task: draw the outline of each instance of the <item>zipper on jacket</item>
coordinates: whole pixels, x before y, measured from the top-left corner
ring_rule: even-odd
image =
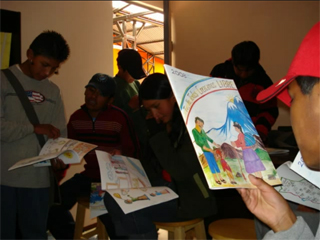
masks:
[[[96,118],[92,118],[91,116],[92,122],[92,131],[95,132],[95,124]]]

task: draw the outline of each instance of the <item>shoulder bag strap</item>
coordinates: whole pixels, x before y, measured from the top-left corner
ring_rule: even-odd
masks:
[[[14,74],[13,74],[11,70],[7,69],[4,69],[3,72],[14,89],[18,96],[24,109],[29,120],[32,124],[39,124],[39,121],[33,106],[32,105],[29,100],[21,84]],[[38,140],[41,147],[45,144],[45,139],[43,135],[36,134]]]

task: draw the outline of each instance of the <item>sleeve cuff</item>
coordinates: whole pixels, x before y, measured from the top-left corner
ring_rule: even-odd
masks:
[[[313,239],[314,237],[309,227],[301,216],[297,216],[297,220],[296,221],[292,226],[291,228],[285,231],[281,231],[276,233],[275,232],[271,230],[264,236],[263,240],[278,240],[289,239],[293,240],[304,239]]]

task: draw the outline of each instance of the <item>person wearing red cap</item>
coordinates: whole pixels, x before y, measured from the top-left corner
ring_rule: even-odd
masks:
[[[305,163],[310,169],[320,171],[320,68],[320,22],[317,22],[311,29],[304,38],[291,64],[286,76],[274,84],[257,95],[257,101],[264,102],[276,97],[290,107],[290,115],[294,134],[301,153]],[[264,239],[320,239],[320,224],[317,230],[312,230],[301,216],[296,216],[285,199],[271,186],[264,182],[263,180],[250,175],[248,179],[258,188],[254,189],[237,189],[249,210],[261,221],[272,229],[265,235]]]

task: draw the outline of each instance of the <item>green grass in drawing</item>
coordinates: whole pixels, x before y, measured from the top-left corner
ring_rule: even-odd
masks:
[[[248,184],[248,175],[245,170],[244,160],[240,159],[233,159],[227,158],[224,160],[226,160],[232,170],[233,173],[235,177],[236,182],[239,184]],[[277,173],[274,169],[273,163],[272,162],[267,152],[261,149],[256,149],[255,151],[263,163],[266,168],[266,170],[262,172],[262,174],[263,178],[268,179],[273,179],[277,177]],[[207,177],[209,184],[209,185],[220,186],[215,183],[215,182],[208,164],[207,164],[205,159],[202,158],[202,156],[199,156],[202,162],[204,173]],[[223,169],[221,165],[220,161],[217,161],[218,166],[221,171],[221,176],[226,179],[228,179],[228,177],[226,173],[221,169]],[[236,187],[236,185],[230,185],[231,188],[231,186]],[[229,181],[227,181],[227,182],[229,186]],[[226,186],[226,184],[223,185]]]

